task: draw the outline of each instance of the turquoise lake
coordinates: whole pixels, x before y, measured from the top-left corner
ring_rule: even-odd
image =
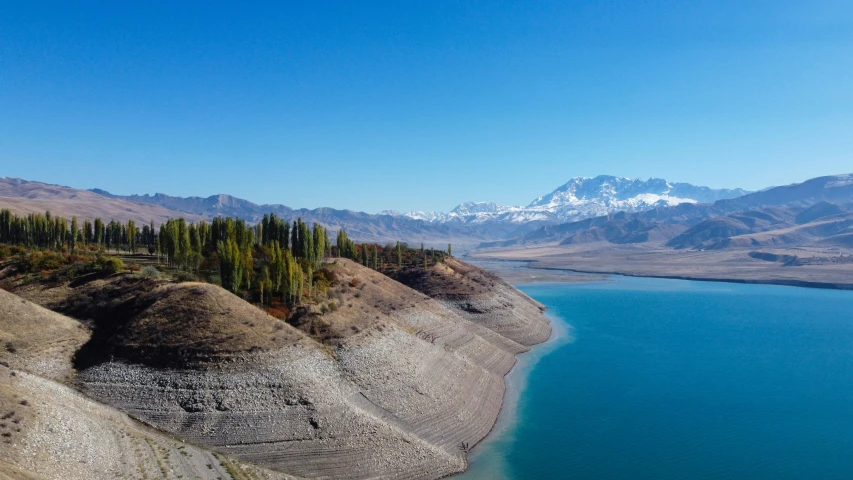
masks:
[[[459,479],[755,479],[853,479],[853,292],[786,287],[615,277],[609,282],[574,284],[531,284],[519,288],[546,305],[556,328],[553,340],[525,355],[508,378],[508,400],[495,431],[471,453],[471,468]]]

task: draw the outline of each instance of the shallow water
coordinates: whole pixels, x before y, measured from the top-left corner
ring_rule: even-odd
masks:
[[[580,284],[531,284],[521,289],[548,306],[558,332],[556,340],[525,355],[509,378],[510,396],[495,433],[473,451],[470,471],[457,478],[472,479],[725,479],[853,479],[853,292],[768,286],[614,277],[612,282]]]

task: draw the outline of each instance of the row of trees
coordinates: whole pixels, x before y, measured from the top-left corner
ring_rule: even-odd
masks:
[[[439,251],[433,248],[426,249],[422,242],[420,250],[414,250],[403,242],[390,243],[384,246],[364,243],[358,245],[350,239],[342,228],[338,233],[335,252],[336,256],[351,259],[375,270],[381,271],[394,266],[399,269],[405,266],[416,266],[421,265],[425,269],[430,265],[443,261],[445,257],[450,255],[452,246],[448,244],[448,252]]]
[[[136,253],[141,247],[171,268],[206,277],[235,293],[243,292],[257,297],[263,305],[277,299],[289,305],[297,304],[314,291],[315,283],[324,279],[320,271],[326,258],[336,256],[352,259],[378,271],[395,266],[436,264],[448,254],[431,249],[427,251],[422,244],[419,252],[400,242],[381,246],[377,244],[356,244],[343,229],[338,232],[335,245],[330,242],[328,232],[321,224],[310,225],[299,219],[291,223],[272,214],[264,216],[262,221],[253,226],[241,219],[219,217],[210,221],[188,222],[184,219],[171,219],[156,228],[153,222],[140,228],[133,220],[123,223],[112,220],[107,223],[98,218],[80,223],[75,216],[70,220],[47,213],[18,216],[3,208],[0,212],[0,243],[60,251],[80,248],[122,251]]]
[[[132,219],[125,224],[113,220],[105,224],[99,217],[92,222],[86,219],[81,224],[75,215],[70,222],[65,218],[53,215],[48,211],[43,214],[33,213],[23,216],[13,215],[9,209],[1,209],[0,214],[0,243],[60,251],[92,246],[108,250],[136,252],[141,244],[151,250],[155,245],[156,239],[153,222],[140,229]]]
[[[19,216],[4,208],[0,213],[0,243],[60,251],[85,247],[90,249],[124,251],[134,253],[142,246],[171,268],[205,276],[210,280],[218,279],[222,286],[236,293],[257,293],[263,304],[277,298],[289,304],[301,302],[307,288],[309,295],[313,289],[315,273],[331,253],[332,247],[327,230],[320,224],[309,225],[300,219],[290,223],[271,215],[265,216],[263,221],[253,226],[241,219],[219,217],[207,222],[190,223],[183,219],[171,219],[155,228],[154,223],[139,228],[132,219],[125,224],[115,221],[105,222],[99,218],[79,223],[76,217],[70,220],[47,213]]]
[[[171,219],[161,226],[155,244],[155,250],[160,258],[164,258],[170,267],[197,273],[208,262],[207,268],[211,269],[210,260],[217,264],[222,286],[236,293],[243,290],[256,291],[262,303],[278,296],[284,302],[291,304],[301,302],[306,283],[310,292],[313,286],[313,275],[331,253],[328,232],[321,224],[315,224],[311,227],[299,218],[291,224],[278,219],[273,215],[267,215],[261,223],[252,226],[243,220],[227,217],[214,219],[210,225],[203,221],[196,224],[187,222],[183,219]]]

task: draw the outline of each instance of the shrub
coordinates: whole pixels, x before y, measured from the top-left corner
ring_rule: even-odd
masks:
[[[123,270],[124,266],[123,262],[119,258],[115,257],[111,257],[99,256],[96,260],[96,264],[97,268],[105,272],[111,273],[117,273]]]
[[[322,293],[327,292],[329,288],[331,283],[322,271],[316,271],[313,276],[313,284],[315,289]]]
[[[324,265],[316,274],[322,275],[330,285],[337,283],[337,275],[333,269],[331,265]]]
[[[179,282],[190,282],[197,281],[197,277],[189,272],[181,271],[175,272],[175,280]]]
[[[277,302],[275,306],[271,306],[264,309],[268,314],[280,320],[284,321],[288,318],[290,314],[290,310],[285,306]]]
[[[141,273],[142,276],[149,279],[157,279],[161,276],[159,271],[155,266],[149,265],[142,268]]]
[[[65,259],[62,255],[48,251],[46,252],[35,252],[29,257],[30,271],[49,271],[58,269],[65,263]]]

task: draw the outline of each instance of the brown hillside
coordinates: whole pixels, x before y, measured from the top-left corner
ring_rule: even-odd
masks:
[[[138,275],[125,274],[75,285],[75,283],[35,288],[21,288],[18,293],[38,301],[46,301],[50,308],[82,321],[92,329],[92,338],[77,352],[75,364],[79,369],[114,358],[154,365],[194,365],[247,353],[273,349],[306,339],[297,330],[217,286],[203,283],[184,283],[176,284],[146,279]]]
[[[339,478],[439,478],[465,469],[465,455],[458,447],[462,442],[473,446],[489,432],[501,408],[504,390],[503,377],[515,362],[513,353],[526,347],[458,314],[452,305],[438,301],[349,260],[337,259],[331,268],[334,278],[330,300],[298,312],[289,322],[318,341],[288,341],[238,355],[225,362],[213,355],[208,368],[189,371],[181,366],[165,368],[155,363],[103,362],[83,370],[76,379],[81,390],[179,438],[258,464],[306,477]],[[517,292],[498,301],[527,305],[536,316],[522,321],[542,323],[536,329],[549,331],[548,322],[535,305]],[[144,330],[144,322],[133,321],[127,327]],[[479,296],[494,295],[494,289],[483,289]],[[246,303],[232,295],[232,302]],[[143,311],[155,312],[150,305]]]
[[[454,258],[450,258],[426,270],[419,268],[404,269],[390,273],[396,280],[441,302],[469,321],[488,328],[510,342],[498,340],[502,347],[517,353],[527,350],[529,346],[543,342],[549,338],[551,331],[549,323],[541,321],[544,307],[521,292],[497,276],[484,270]]]
[[[69,218],[76,216],[82,219],[93,219],[97,217],[107,220],[113,219],[123,223],[132,220],[146,224],[153,220],[158,226],[170,218],[182,217],[190,221],[196,221],[204,217],[193,214],[168,209],[160,206],[143,204],[120,199],[109,198],[86,190],[80,190],[67,187],[7,178],[0,178],[0,208],[6,208],[19,215],[49,211],[56,215]]]
[[[64,380],[71,370],[71,359],[74,354],[89,338],[89,330],[79,322],[49,310],[6,291],[0,289],[0,359],[15,367],[35,373],[48,378]]]
[[[230,478],[229,470],[245,473],[246,478],[281,479],[291,477],[240,463],[162,435],[132,420],[125,414],[91,400],[53,379],[66,381],[72,372],[71,359],[77,349],[89,339],[89,330],[77,321],[54,312],[0,289],[0,429],[0,479],[58,479],[85,478],[111,480],[117,478],[195,478],[207,480]]]
[[[351,261],[337,258],[329,268],[330,294],[322,303],[301,308],[285,324],[219,287],[195,283],[171,283],[134,274],[82,277],[70,282],[15,285],[16,292],[91,326],[92,338],[76,353],[78,372],[73,381],[74,386],[91,397],[181,440],[275,470],[312,478],[440,478],[464,470],[466,453],[458,446],[476,444],[490,431],[499,413],[505,389],[503,377],[515,364],[515,353],[526,350],[536,337],[545,339],[551,328],[536,302],[488,273],[455,260],[430,271],[431,278],[419,284],[431,297]],[[105,452],[117,455],[131,447],[118,441]],[[121,463],[132,465],[133,460],[118,456]],[[11,296],[1,303],[18,301]]]

